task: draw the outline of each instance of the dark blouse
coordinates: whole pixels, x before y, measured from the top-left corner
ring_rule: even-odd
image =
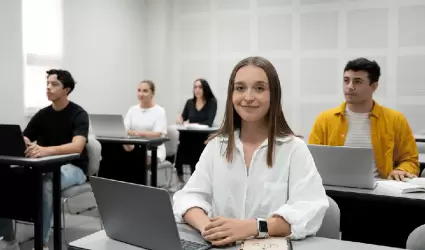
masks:
[[[196,105],[194,99],[190,99],[186,102],[182,115],[182,117],[184,121],[188,121],[190,123],[197,123],[210,126],[210,128],[213,124],[217,109],[217,103],[216,99],[211,99],[205,103],[205,105],[199,110],[196,109]]]

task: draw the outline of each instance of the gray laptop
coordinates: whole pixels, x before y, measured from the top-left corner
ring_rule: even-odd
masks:
[[[206,242],[196,242],[185,240],[180,238],[172,209],[171,201],[168,192],[162,189],[96,177],[90,177],[90,181],[104,227],[104,229],[108,237],[115,240],[147,249],[156,250],[176,249],[177,250],[202,250],[211,248],[211,245]]]
[[[369,189],[374,189],[376,185],[375,174],[375,167],[373,161],[373,150],[370,148],[357,148],[341,146],[311,145],[308,146],[314,160],[319,173],[321,175],[324,185],[328,185]]]
[[[103,137],[120,138],[127,137],[127,135],[122,116],[114,114],[90,114],[90,121],[94,134],[98,137]]]

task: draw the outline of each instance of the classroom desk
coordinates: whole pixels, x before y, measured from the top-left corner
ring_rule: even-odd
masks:
[[[421,143],[425,142],[425,134],[415,134],[414,137],[415,137],[415,141],[418,142],[423,142]]]
[[[310,237],[300,241],[293,241],[292,244],[294,250],[342,250],[340,249],[349,250],[395,250],[401,248],[392,248],[383,246],[371,245],[360,243],[336,240],[317,237]],[[114,250],[118,249],[123,250],[140,250],[141,248],[131,245],[113,240],[107,237],[105,231],[100,231],[93,234],[72,242],[70,244],[68,249],[73,250],[81,250],[85,249],[96,250]],[[202,239],[200,235],[192,229],[184,225],[179,225],[179,234],[186,239],[200,242]],[[239,250],[238,246],[232,246],[234,247],[218,248],[212,248],[215,249]]]
[[[8,206],[0,205],[0,216],[7,218],[34,222],[34,244],[35,250],[41,250],[43,245],[43,216],[42,212],[43,204],[43,174],[48,173],[53,173],[53,207],[54,229],[54,250],[60,250],[62,246],[61,231],[61,176],[60,167],[69,162],[80,157],[79,154],[71,154],[67,155],[61,155],[38,158],[15,157],[7,156],[0,156],[0,173],[2,180],[0,186],[7,189],[2,191],[2,200],[8,201]],[[17,187],[15,190],[13,184],[19,183],[18,177],[27,178],[28,182],[25,182],[26,188]],[[18,165],[23,167],[9,167],[12,165]],[[11,192],[7,191],[14,190]]]
[[[382,187],[378,184],[375,189],[371,190],[355,188],[329,186],[325,186],[327,195],[334,199],[341,211],[341,225],[342,239],[350,241],[404,248],[409,234],[418,226],[425,224],[425,193],[418,193],[402,194],[396,191]]]
[[[183,164],[196,165],[206,145],[203,143],[207,140],[209,135],[216,132],[219,128],[215,127],[199,128],[182,125],[174,125],[179,132],[179,146],[177,151],[176,164]],[[186,151],[190,151],[190,155],[188,152]]]
[[[102,158],[100,166],[99,175],[101,177],[138,184],[147,185],[147,170],[146,166],[147,152],[148,148],[152,151],[151,160],[151,181],[150,185],[156,187],[157,185],[157,147],[167,141],[168,141],[168,138],[129,138],[125,137],[121,138],[101,137],[95,137],[102,144]],[[135,145],[135,149],[130,152],[126,152],[122,146],[126,144]]]

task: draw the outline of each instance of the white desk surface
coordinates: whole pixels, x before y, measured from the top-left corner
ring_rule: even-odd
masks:
[[[372,245],[360,243],[329,239],[317,237],[312,237],[299,241],[293,241],[293,248],[296,250],[315,250],[319,249],[334,250],[342,250],[340,249],[349,250],[395,250],[400,248],[393,248],[382,246]],[[106,236],[105,231],[101,231],[72,242],[70,244],[71,247],[84,248],[82,249],[105,250],[114,250],[118,249],[123,250],[140,250],[141,248],[120,242],[111,239]],[[192,229],[187,229],[185,228],[180,230],[180,234],[183,238],[194,241],[199,241],[202,237]],[[237,246],[233,246],[235,247],[221,248],[219,249],[238,250]],[[217,247],[212,249],[218,249]]]
[[[414,134],[414,138],[417,139],[425,140],[425,134]]]
[[[325,189],[329,191],[337,191],[350,193],[365,194],[381,196],[385,196],[392,197],[409,199],[422,200],[425,202],[425,193],[417,193],[401,194],[401,192],[390,189],[383,187],[378,184],[377,184],[376,188],[371,190],[369,189],[365,189],[346,187],[333,186],[325,185]]]
[[[180,131],[200,131],[200,132],[204,131],[208,132],[212,131],[214,132],[218,130],[220,128],[216,127],[201,127],[191,126],[175,124],[174,127],[175,128]]]

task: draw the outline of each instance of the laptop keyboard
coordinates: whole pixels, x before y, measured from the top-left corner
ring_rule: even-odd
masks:
[[[181,238],[181,242],[182,250],[192,250],[203,249],[208,246],[207,244],[199,243],[182,239]]]

